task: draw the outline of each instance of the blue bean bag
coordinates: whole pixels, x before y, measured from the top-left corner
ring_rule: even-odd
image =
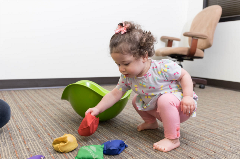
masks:
[[[10,119],[11,113],[10,106],[4,101],[0,99],[0,128],[1,128],[5,125],[7,124]]]
[[[103,154],[108,155],[117,155],[121,153],[124,149],[128,147],[124,142],[125,141],[119,140],[111,140],[109,141],[108,141],[104,143],[103,142],[104,147],[103,150]]]

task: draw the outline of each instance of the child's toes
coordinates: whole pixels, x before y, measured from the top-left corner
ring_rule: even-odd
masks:
[[[154,149],[161,151],[162,151],[162,147],[156,144],[156,145],[153,146],[153,150]]]

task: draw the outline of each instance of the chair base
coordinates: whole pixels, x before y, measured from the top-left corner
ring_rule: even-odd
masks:
[[[193,84],[193,86],[194,88],[196,84],[200,84],[199,87],[200,88],[204,89],[205,87],[206,84],[207,86],[207,80],[206,79],[196,78],[192,78]]]

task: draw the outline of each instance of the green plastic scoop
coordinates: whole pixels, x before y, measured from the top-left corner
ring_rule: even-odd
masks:
[[[61,99],[69,101],[73,108],[80,116],[84,118],[85,116],[85,112],[90,108],[95,107],[108,92],[110,92],[97,84],[91,81],[87,80],[82,80],[75,83],[68,85],[63,91]],[[123,109],[126,105],[131,94],[132,90],[128,90],[121,99],[110,108],[106,110],[98,115],[100,121],[105,121],[113,118],[117,116]]]

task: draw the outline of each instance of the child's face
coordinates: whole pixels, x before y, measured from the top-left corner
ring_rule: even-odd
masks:
[[[141,58],[137,59],[132,55],[128,54],[116,53],[111,53],[111,55],[116,64],[118,65],[119,69],[120,72],[127,77],[131,77],[130,78],[137,76],[138,77],[144,76],[144,75],[146,72],[146,70],[148,58],[147,56],[143,58],[144,57],[139,57]]]

